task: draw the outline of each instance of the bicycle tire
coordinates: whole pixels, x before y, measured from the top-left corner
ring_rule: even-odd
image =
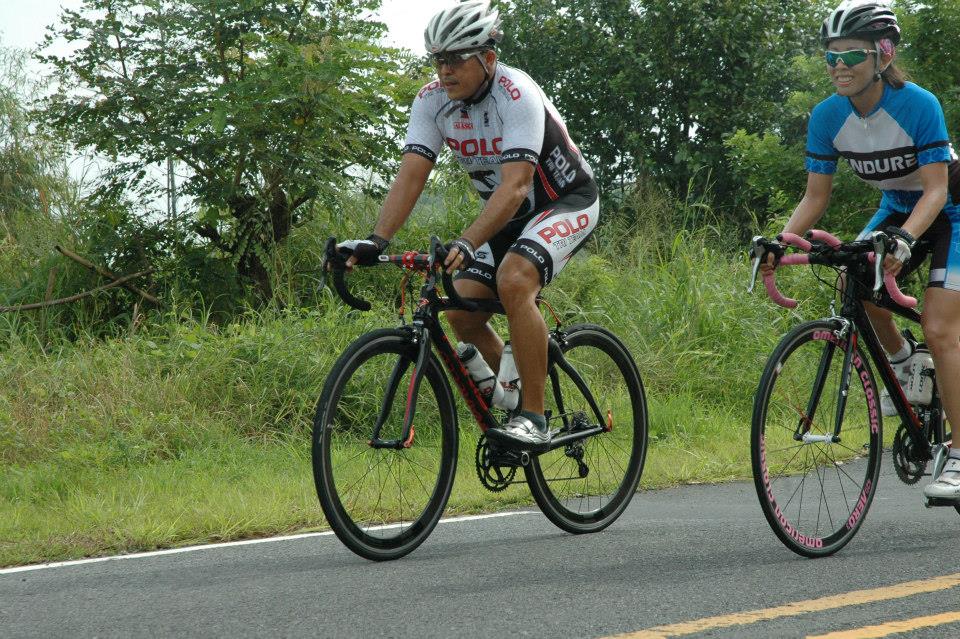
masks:
[[[447,503],[456,471],[458,439],[457,417],[452,392],[436,354],[432,350],[425,361],[424,376],[418,391],[413,443],[409,448],[375,449],[369,444],[381,406],[391,400],[381,439],[400,439],[409,386],[419,349],[410,332],[402,329],[383,329],[361,336],[338,358],[326,380],[315,414],[312,441],[312,456],[315,485],[321,507],[332,530],[349,549],[368,560],[380,561],[397,559],[416,549],[433,531]],[[393,379],[398,366],[403,375]]]
[[[858,343],[852,362],[848,395],[838,442],[801,441],[795,438],[805,421],[808,425],[806,434],[816,436],[832,435],[837,416],[840,381],[843,366],[845,342],[837,337],[838,321],[818,320],[800,325],[784,336],[768,360],[755,395],[751,434],[751,457],[755,487],[765,518],[781,542],[797,554],[808,557],[828,556],[838,551],[854,537],[862,524],[876,492],[883,449],[882,424],[878,390],[868,361]],[[813,399],[817,377],[823,379],[819,399]],[[805,502],[804,497],[815,492],[817,500]]]
[[[582,440],[582,458],[589,471],[585,477],[580,477],[579,464],[568,446],[535,456],[525,470],[528,485],[537,504],[549,520],[563,530],[576,534],[596,532],[605,529],[622,514],[635,493],[642,474],[648,444],[648,418],[645,393],[637,366],[621,341],[609,331],[596,325],[582,324],[569,328],[560,346],[563,355],[584,378],[604,416],[609,410],[615,424],[612,430]],[[593,426],[596,421],[589,403],[571,378],[550,359],[546,393],[547,407],[552,410],[550,425],[555,437],[564,430],[557,425],[566,424],[580,414]],[[559,412],[559,398],[562,398],[564,411]]]

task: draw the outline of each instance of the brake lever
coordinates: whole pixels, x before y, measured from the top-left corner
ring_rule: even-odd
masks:
[[[753,236],[750,254],[753,258],[752,274],[751,275],[750,283],[747,290],[750,294],[754,290],[762,260],[764,249],[762,242],[761,242],[764,238],[761,236]]]
[[[320,269],[321,275],[317,288],[318,292],[323,291],[327,286],[328,269],[330,264],[332,252],[336,250],[336,237],[330,237],[326,243],[320,263]]]
[[[887,236],[882,232],[876,231],[871,234],[870,238],[873,244],[875,259],[874,263],[875,273],[875,280],[873,290],[875,294],[884,286],[883,269],[883,263],[887,252],[886,241]]]

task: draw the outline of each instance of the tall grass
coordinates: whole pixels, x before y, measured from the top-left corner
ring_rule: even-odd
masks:
[[[353,236],[367,233],[377,210],[372,203],[358,200],[336,225],[322,216],[298,230],[278,260],[278,287],[286,297],[285,308],[250,312],[227,324],[215,324],[199,310],[177,306],[152,316],[135,335],[104,339],[78,332],[73,339],[42,343],[20,315],[0,316],[0,565],[40,561],[324,527],[310,475],[309,434],[314,406],[328,370],[349,342],[369,329],[397,324],[395,302],[399,273],[385,269],[357,273],[351,284],[375,303],[372,313],[348,312],[328,290],[316,291],[316,264],[326,235]],[[650,191],[627,204],[639,215],[609,216],[602,229],[545,293],[565,324],[590,321],[609,327],[627,343],[641,369],[650,405],[652,445],[642,483],[647,488],[688,481],[706,482],[746,476],[750,403],[767,352],[803,311],[786,312],[745,291],[749,270],[745,257],[703,205],[676,202]],[[466,513],[529,501],[525,487],[493,495],[477,484],[472,461],[476,437],[471,418],[461,404],[461,459],[450,510]],[[435,197],[419,208],[393,248],[425,247],[429,235],[454,236],[466,217],[448,213],[474,204]],[[810,276],[798,272],[786,275],[784,289],[814,298]],[[697,230],[676,232],[677,216],[696,216]]]

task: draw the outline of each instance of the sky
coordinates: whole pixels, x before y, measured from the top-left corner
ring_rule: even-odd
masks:
[[[46,26],[57,21],[61,8],[78,9],[82,4],[82,0],[0,0],[0,45],[28,49],[38,46],[44,35]],[[427,22],[434,13],[451,4],[451,0],[384,0],[378,17],[388,26],[386,44],[408,48],[420,53],[423,47],[423,32]]]

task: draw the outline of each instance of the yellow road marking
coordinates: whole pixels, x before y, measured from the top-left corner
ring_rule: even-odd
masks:
[[[705,618],[698,620],[655,627],[637,632],[618,635],[608,639],[660,639],[688,635],[710,630],[748,624],[809,613],[896,599],[953,588],[960,586],[960,573],[931,579],[914,581],[887,587],[857,591],[792,603],[776,607]]]
[[[946,613],[893,622],[844,631],[809,637],[806,639],[872,639],[886,637],[892,634],[903,633],[922,628],[938,626],[950,623],[960,622],[960,612],[950,612]]]

